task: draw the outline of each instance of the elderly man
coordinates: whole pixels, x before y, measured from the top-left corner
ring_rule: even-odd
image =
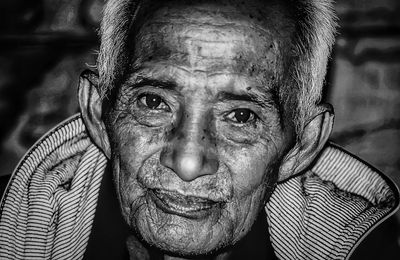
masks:
[[[391,181],[340,148],[327,143],[333,122],[333,112],[329,105],[319,103],[329,54],[334,39],[335,17],[329,0],[252,0],[248,1],[226,0],[159,0],[110,0],[105,9],[101,32],[101,45],[98,68],[99,76],[87,71],[81,77],[79,95],[81,114],[64,122],[35,144],[15,171],[2,202],[0,226],[0,257],[12,259],[160,259],[208,258],[213,259],[269,258],[290,259],[348,259],[368,233],[395,212],[398,204],[398,192]]]

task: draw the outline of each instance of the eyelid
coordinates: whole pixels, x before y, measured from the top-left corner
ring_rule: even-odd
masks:
[[[153,95],[158,95],[165,101],[169,104],[175,104],[177,99],[179,95],[176,91],[161,87],[154,86],[150,85],[145,85],[132,89],[136,92],[136,96],[138,96],[144,93],[155,94]]]
[[[165,98],[165,94],[163,91],[159,91],[159,89],[155,88],[150,86],[149,88],[142,88],[134,89],[136,93],[135,94],[135,100],[137,100],[141,98],[144,95],[148,94],[155,95],[159,96],[162,100],[163,102],[168,101],[166,97]]]

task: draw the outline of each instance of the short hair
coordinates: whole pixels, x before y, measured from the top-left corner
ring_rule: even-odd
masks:
[[[292,53],[285,69],[285,77],[278,91],[280,100],[284,105],[285,113],[292,118],[298,135],[312,117],[318,113],[327,67],[328,59],[334,43],[337,21],[333,6],[334,0],[285,0],[290,9],[295,30],[291,38],[291,45]],[[99,91],[101,98],[107,97],[111,91],[122,79],[129,61],[129,50],[128,41],[132,25],[141,6],[153,0],[108,0],[104,9],[100,32],[101,44],[98,58],[99,86]]]

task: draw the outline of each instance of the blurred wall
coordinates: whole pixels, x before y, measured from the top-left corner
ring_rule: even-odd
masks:
[[[100,18],[103,0],[45,0],[39,1],[3,0],[0,4],[0,72],[0,176],[10,174],[20,158],[37,139],[57,123],[78,111],[76,96],[78,77],[81,71],[95,64],[98,41],[96,33]],[[325,97],[335,107],[336,117],[333,140],[371,163],[386,173],[400,185],[400,41],[400,2],[396,0],[339,0],[336,7],[340,18],[340,29],[330,66]]]
[[[78,108],[76,95],[79,76],[84,69],[93,67],[96,62],[96,54],[98,47],[97,29],[99,24],[103,0],[44,0],[40,1],[4,0],[0,2],[0,145],[0,175],[10,174],[21,157],[33,143],[51,128],[61,121],[78,112]]]
[[[337,3],[336,9],[339,15],[341,28],[337,40],[331,65],[326,96],[329,102],[334,105],[336,117],[332,140],[341,145],[387,174],[400,186],[400,0],[342,0]],[[397,215],[400,221],[400,211]]]

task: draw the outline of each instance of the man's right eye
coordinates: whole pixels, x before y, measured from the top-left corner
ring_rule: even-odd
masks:
[[[152,110],[159,110],[170,111],[170,109],[169,107],[159,95],[148,93],[140,95],[138,99],[140,103],[140,105],[146,106],[148,108]]]

